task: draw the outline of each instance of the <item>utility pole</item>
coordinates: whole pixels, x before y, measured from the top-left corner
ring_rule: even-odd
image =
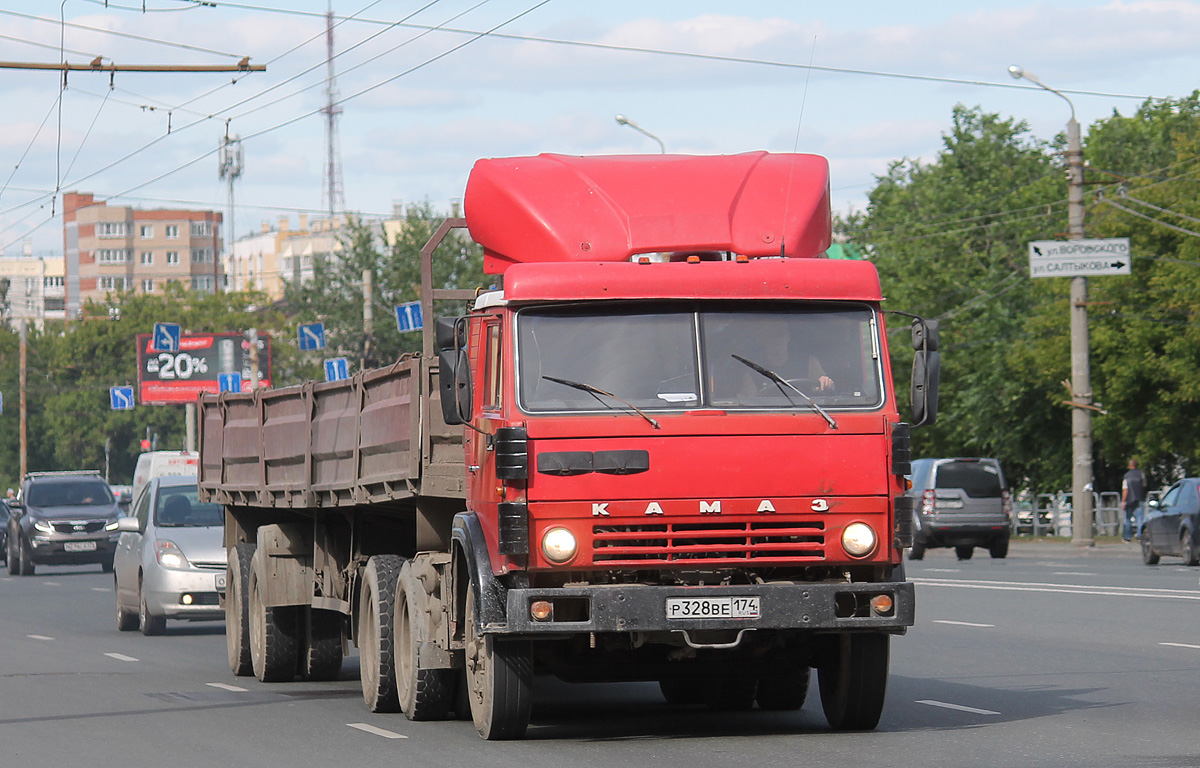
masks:
[[[326,171],[325,188],[331,238],[336,214],[345,207],[342,182],[342,173],[339,156],[337,118],[343,109],[336,103],[338,94],[334,68],[334,18],[332,8],[332,0],[329,1],[326,32],[327,54],[326,105],[323,110],[326,117]]]
[[[27,433],[27,323],[23,318],[19,326],[19,449],[20,479],[23,480],[28,470],[27,452],[28,450]]]
[[[249,359],[251,391],[256,391],[259,387],[259,366],[258,343],[258,334],[257,329],[251,328],[247,332],[249,346],[248,355]]]
[[[1078,546],[1094,547],[1093,522],[1093,450],[1091,404],[1093,395],[1090,382],[1089,329],[1087,306],[1087,277],[1077,276],[1072,278],[1070,293],[1070,330],[1072,409],[1072,488],[1073,494],[1072,543]],[[1084,204],[1083,200],[1084,170],[1080,129],[1071,100],[1062,93],[1040,82],[1036,76],[1016,66],[1009,66],[1010,75],[1018,79],[1024,78],[1067,101],[1072,114],[1067,125],[1068,201],[1068,240],[1078,240],[1084,238]]]
[[[242,146],[238,134],[230,137],[227,132],[222,139],[222,143],[219,162],[219,177],[227,181],[228,217],[226,224],[226,261],[234,267],[235,274],[237,269],[234,260],[234,245],[236,233],[234,223],[234,183],[241,175],[244,167]],[[234,290],[238,290],[242,287],[235,282]],[[220,259],[215,257],[214,261],[219,265]],[[219,285],[215,288],[219,293]]]

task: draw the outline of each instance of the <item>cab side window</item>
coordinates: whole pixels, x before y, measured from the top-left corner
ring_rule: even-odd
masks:
[[[499,322],[493,322],[485,325],[485,361],[483,403],[483,407],[489,409],[499,409],[501,405],[501,330]]]

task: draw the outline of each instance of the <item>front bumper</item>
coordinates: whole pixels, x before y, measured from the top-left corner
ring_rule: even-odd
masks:
[[[144,578],[144,587],[147,606],[152,613],[174,619],[203,620],[223,619],[225,614],[219,600],[219,592],[224,590],[224,571],[201,569],[176,570],[160,568],[146,571]],[[185,595],[190,596],[192,602],[186,605],[183,601]]]
[[[29,538],[33,562],[37,564],[62,565],[73,564],[90,564],[111,562],[115,553],[117,542],[116,537],[110,538],[107,533],[103,537],[92,536],[73,536],[69,534],[44,534],[40,533]],[[94,542],[95,549],[78,551],[79,546],[87,546]]]
[[[915,622],[915,586],[906,582],[875,583],[820,583],[695,587],[636,585],[571,587],[546,589],[524,588],[507,590],[506,624],[484,625],[483,633],[539,635],[585,632],[644,632],[722,630],[789,630],[818,632],[875,631],[901,633]],[[710,618],[667,619],[667,598],[711,598],[715,597],[759,597],[759,617],[746,619]],[[548,601],[555,606],[555,620],[535,621],[529,608],[534,601]],[[876,615],[867,602],[877,594],[892,597],[893,609],[888,615]],[[559,615],[572,620],[556,620]]]

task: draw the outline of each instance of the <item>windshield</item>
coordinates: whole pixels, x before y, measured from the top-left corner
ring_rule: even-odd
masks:
[[[224,522],[224,514],[222,505],[211,503],[201,503],[198,499],[198,488],[194,486],[168,486],[159,488],[156,500],[155,525],[162,527],[198,527],[221,526]]]
[[[538,308],[521,311],[517,321],[518,386],[522,408],[528,412],[630,410],[627,403],[644,410],[671,410],[704,408],[812,411],[814,402],[827,410],[874,409],[883,403],[877,331],[872,310],[864,305],[799,304],[793,303],[713,304],[657,310],[635,305],[598,312],[595,307]]]
[[[31,484],[28,489],[28,504],[37,507],[70,506],[104,506],[113,504],[114,500],[108,485],[100,479],[93,481],[63,482],[44,482]]]

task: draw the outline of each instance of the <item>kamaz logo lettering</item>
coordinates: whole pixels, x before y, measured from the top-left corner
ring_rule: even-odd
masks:
[[[700,500],[698,504],[698,510],[700,515],[720,515],[725,512],[722,500]],[[591,503],[591,516],[596,517],[611,517],[608,507],[613,502]],[[647,503],[643,513],[646,516],[664,516],[665,512],[661,504],[655,500]],[[755,511],[760,514],[772,514],[777,512],[776,507],[771,499],[763,499],[758,504]],[[812,502],[811,508],[815,511],[826,511],[829,507],[827,501],[819,499]]]

